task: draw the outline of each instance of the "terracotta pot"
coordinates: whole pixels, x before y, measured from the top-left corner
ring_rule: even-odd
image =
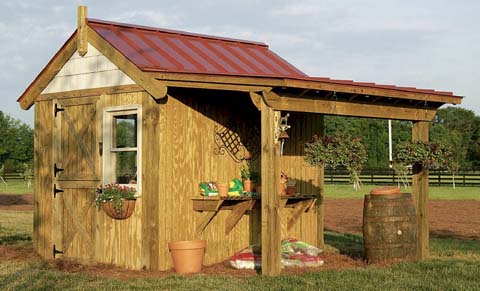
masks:
[[[122,199],[122,205],[121,209],[116,210],[113,206],[113,202],[112,201],[108,201],[104,202],[101,204],[102,208],[106,214],[110,217],[114,219],[121,220],[129,218],[133,213],[135,208],[136,200],[137,199]]]
[[[197,240],[193,241],[182,241],[172,242],[168,244],[171,255],[176,273],[181,274],[187,274],[196,273],[200,272],[202,268],[205,250],[206,242],[205,240]]]
[[[280,189],[281,193],[282,196],[286,196],[287,194],[287,184],[282,182],[280,185]]]
[[[253,181],[249,179],[243,181],[243,190],[247,192],[253,192],[254,186],[255,186]]]
[[[216,183],[217,188],[219,195],[219,196],[223,197],[227,197],[230,188],[230,184],[228,183]]]
[[[295,196],[297,192],[296,190],[296,186],[289,186],[287,185],[286,191],[286,195],[289,196]]]
[[[384,186],[386,187],[381,187],[373,189],[370,192],[370,194],[375,195],[386,195],[399,194],[401,189],[395,186]]]

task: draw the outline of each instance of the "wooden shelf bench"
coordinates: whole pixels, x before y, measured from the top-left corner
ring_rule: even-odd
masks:
[[[199,212],[206,212],[197,226],[197,234],[202,233],[219,211],[226,210],[231,210],[225,221],[225,235],[229,234],[238,223],[242,217],[244,215],[253,210],[256,203],[261,203],[261,196],[238,196],[234,197],[204,196],[201,196],[192,198],[193,206],[193,210]],[[280,205],[281,209],[286,208],[294,208],[293,212],[288,220],[287,229],[290,229],[298,220],[302,213],[310,211],[310,210],[315,203],[317,196],[315,195],[297,195],[295,196],[282,196]]]

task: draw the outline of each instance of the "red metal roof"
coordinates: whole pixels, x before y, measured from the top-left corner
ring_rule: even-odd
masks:
[[[196,34],[178,31],[108,22],[102,20],[88,19],[88,25],[143,71],[159,71],[185,73],[249,76],[303,78],[308,76],[268,49],[267,45],[262,43]]]
[[[204,35],[172,30],[119,23],[93,19],[88,19],[88,25],[134,64],[143,71],[151,71],[194,74],[262,77],[289,80],[296,80],[319,83],[339,84],[363,87],[395,90],[444,96],[453,96],[461,100],[461,96],[454,96],[452,92],[444,92],[427,89],[419,89],[412,87],[402,87],[344,80],[337,80],[321,77],[313,77],[307,75],[270,50],[264,43]],[[36,83],[45,70],[64,50],[66,45],[71,42],[76,33],[75,32],[25,91],[17,100],[19,102]]]
[[[94,19],[88,19],[88,25],[138,67],[143,71],[155,71],[217,75],[266,77],[309,81],[396,90],[447,96],[453,96],[453,92],[444,92],[427,89],[418,89],[414,87],[400,87],[392,85],[385,85],[347,80],[337,80],[321,77],[312,77],[307,75],[270,50],[267,45],[263,43],[171,30],[112,22]]]

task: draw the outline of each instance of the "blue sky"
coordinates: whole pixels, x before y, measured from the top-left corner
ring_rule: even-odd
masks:
[[[89,17],[145,25],[266,42],[271,49],[309,75],[434,89],[444,91],[453,91],[456,95],[466,96],[461,107],[473,110],[480,116],[480,72],[480,16],[480,1],[452,1],[432,0],[418,1],[362,0],[354,1],[315,0],[277,1],[270,0],[256,1],[251,0],[235,1],[206,0],[200,1],[147,1],[143,0],[129,1],[17,1],[3,0],[0,4],[0,74],[1,110],[33,125],[33,110],[22,111],[15,101],[76,28],[76,7],[80,4],[88,6]]]

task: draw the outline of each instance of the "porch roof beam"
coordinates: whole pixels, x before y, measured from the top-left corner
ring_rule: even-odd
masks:
[[[268,92],[263,92],[263,96],[269,106],[276,110],[285,111],[291,111],[315,113],[346,116],[391,119],[415,121],[429,121],[433,119],[436,113],[436,109],[426,108],[421,109],[396,106],[392,105],[378,104],[356,103],[344,101],[327,100],[308,98],[298,98],[294,95],[288,94],[278,94],[272,91]]]
[[[437,94],[426,92],[413,91],[400,88],[391,88],[375,87],[371,85],[353,84],[345,84],[315,80],[308,80],[286,79],[265,77],[245,76],[236,76],[206,75],[182,73],[156,72],[148,72],[149,75],[159,80],[176,80],[200,82],[211,83],[238,84],[245,85],[266,86],[274,88],[295,88],[305,90],[332,91],[332,92],[374,96],[388,97],[411,100],[419,100],[432,102],[456,104],[460,104],[463,97]]]

